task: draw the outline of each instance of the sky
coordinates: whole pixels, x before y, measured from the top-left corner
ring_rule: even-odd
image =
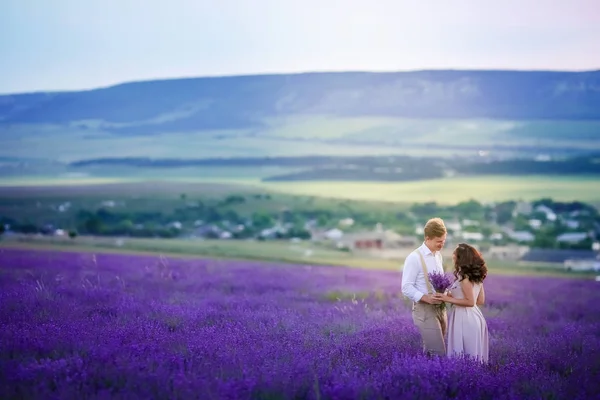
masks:
[[[0,93],[90,89],[131,81],[184,77],[324,71],[395,71],[437,69],[600,70],[600,0],[266,0],[0,0]]]

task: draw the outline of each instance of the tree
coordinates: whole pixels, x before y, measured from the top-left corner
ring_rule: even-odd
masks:
[[[39,231],[38,227],[32,223],[26,222],[26,223],[15,226],[15,231],[27,234],[38,233]]]
[[[261,229],[267,228],[273,226],[274,222],[274,221],[273,217],[269,214],[264,212],[255,212],[252,216],[252,223],[255,228],[260,230]]]
[[[312,237],[311,236],[310,232],[300,227],[295,227],[291,229],[290,229],[285,236],[289,238],[309,239]]]
[[[535,208],[541,206],[543,206],[553,209],[554,205],[554,203],[552,199],[550,198],[545,198],[532,202],[532,206]]]
[[[526,217],[519,215],[514,221],[514,230],[518,231],[523,230],[530,231],[531,229],[530,224],[529,226],[529,221]]]
[[[205,220],[206,222],[211,223],[220,222],[222,219],[222,217],[218,210],[217,210],[213,207],[209,207],[206,211]]]
[[[483,218],[484,214],[484,208],[482,204],[475,200],[467,200],[469,201],[462,202],[458,204],[454,207],[454,211],[458,213],[458,215],[464,218],[475,219],[479,220]]]
[[[84,227],[85,232],[93,234],[99,234],[103,231],[104,227],[104,225],[101,219],[97,216],[92,216],[87,218],[83,224],[83,229]]]
[[[246,200],[244,196],[240,195],[228,195],[223,202],[223,205],[228,205],[241,204],[245,202]]]
[[[327,226],[329,222],[329,218],[324,214],[320,214],[317,219],[317,222],[318,226],[324,227]]]
[[[223,216],[223,217],[224,220],[228,220],[230,223],[235,224],[239,223],[241,220],[240,216],[233,210],[227,210]]]
[[[417,203],[413,204],[410,209],[411,212],[418,216],[428,216],[437,215],[440,208],[439,208],[435,202],[429,202],[427,203],[421,203],[423,204]]]
[[[511,221],[515,207],[516,207],[516,202],[512,201],[508,201],[506,202],[498,203],[495,208],[496,214],[496,222],[501,225],[503,225]]]

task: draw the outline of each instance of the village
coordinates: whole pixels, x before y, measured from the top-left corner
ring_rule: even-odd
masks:
[[[460,242],[467,242],[476,246],[490,259],[536,263],[562,264],[568,270],[600,270],[600,219],[596,208],[583,203],[558,203],[550,200],[507,202],[495,204],[480,204],[473,201],[465,202],[453,207],[442,207],[429,204],[415,204],[407,213],[389,217],[381,217],[380,221],[360,213],[345,217],[342,210],[334,213],[317,210],[313,212],[298,212],[288,208],[272,213],[253,213],[248,217],[243,217],[231,209],[223,210],[218,204],[211,206],[187,202],[185,207],[172,215],[150,220],[148,213],[141,215],[127,211],[115,211],[126,208],[124,202],[104,199],[95,212],[79,210],[75,215],[78,227],[61,227],[54,224],[26,224],[4,217],[0,229],[4,237],[17,234],[75,237],[81,235],[126,237],[156,237],[195,240],[212,240],[307,241],[316,246],[375,258],[402,259],[422,242],[422,223],[433,214],[444,218],[448,233],[445,255],[449,257],[453,247]],[[54,213],[63,214],[73,211],[73,201],[52,206]],[[229,206],[246,201],[240,196],[230,196],[220,203]]]
[[[493,232],[487,235],[476,229],[481,226],[479,221],[466,219],[444,221],[449,232],[443,255],[450,258],[454,246],[461,242],[470,243],[484,252],[487,258],[499,260],[541,263],[562,264],[565,269],[572,271],[600,271],[600,224],[595,221],[591,230],[583,230],[581,219],[592,218],[590,214],[579,210],[563,213],[556,211],[545,205],[534,206],[527,202],[518,202],[513,212],[513,218],[526,218],[529,229],[515,229],[515,223],[499,226],[501,232]],[[415,225],[414,235],[401,235],[389,229],[383,229],[382,224],[377,224],[374,230],[346,233],[340,228],[325,230],[312,230],[311,240],[336,246],[338,249],[380,257],[394,259],[403,259],[422,242],[423,229],[421,225]],[[536,234],[548,225],[562,225],[569,231],[555,236],[555,248],[535,248]],[[348,226],[353,222],[348,219],[340,220],[340,226]],[[589,246],[581,245],[589,242]]]

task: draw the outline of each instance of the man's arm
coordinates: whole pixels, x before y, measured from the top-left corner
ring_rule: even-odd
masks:
[[[415,254],[411,253],[406,257],[402,273],[402,282],[401,287],[403,295],[409,298],[415,302],[419,302],[424,295],[424,294],[417,289],[416,285],[417,275],[419,271],[419,266],[417,262],[418,260]]]
[[[402,282],[401,287],[403,295],[418,303],[437,304],[441,304],[440,300],[433,298],[432,295],[423,293],[417,289],[416,284],[417,276],[422,267],[421,266],[419,258],[415,253],[411,253],[405,260],[402,275]]]

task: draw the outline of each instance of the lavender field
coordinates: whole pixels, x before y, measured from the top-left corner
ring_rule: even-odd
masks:
[[[359,399],[588,399],[600,396],[600,284],[590,280],[530,277],[490,276],[486,282],[487,305],[483,309],[490,331],[490,365],[482,366],[466,360],[429,359],[421,355],[417,331],[412,322],[408,305],[400,295],[400,273],[328,267],[273,265],[254,262],[172,259],[145,256],[9,250],[3,249],[0,258],[0,399],[29,399]]]

